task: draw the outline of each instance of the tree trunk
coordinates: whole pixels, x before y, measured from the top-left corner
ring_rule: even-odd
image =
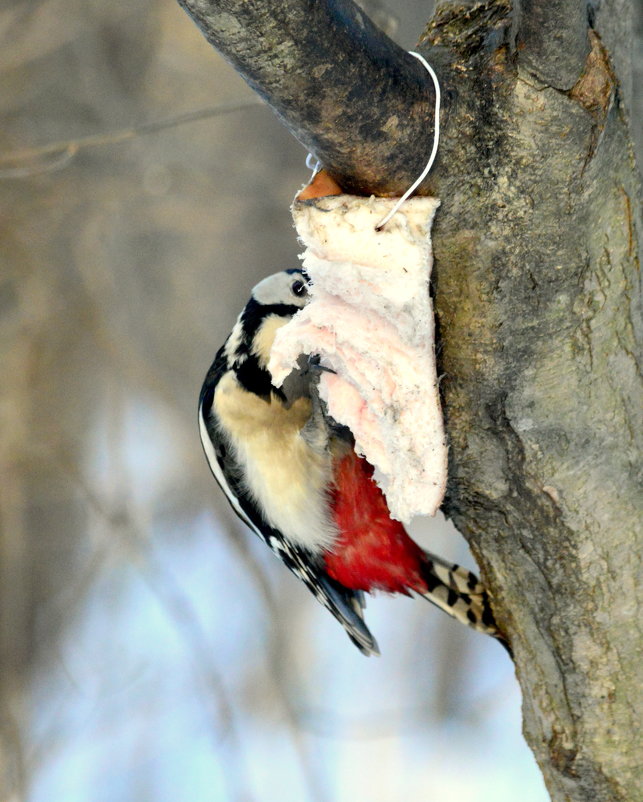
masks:
[[[639,183],[629,136],[624,90],[629,79],[617,32],[630,30],[628,3],[613,0],[596,20],[578,2],[525,0],[520,11],[507,2],[441,5],[423,36],[423,52],[438,71],[446,100],[438,163],[420,190],[443,201],[434,226],[434,284],[444,411],[450,446],[449,484],[444,509],[471,544],[493,597],[496,616],[511,638],[524,699],[525,736],[534,751],[553,800],[641,800],[641,617],[640,548],[642,395],[639,267],[637,237],[640,221]],[[398,193],[415,178],[432,142],[433,90],[417,63],[373,28],[350,1],[180,0],[205,31],[348,191]]]
[[[444,202],[434,230],[436,305],[442,344],[443,388],[451,455],[449,493],[444,507],[471,544],[496,599],[495,612],[510,634],[523,693],[525,730],[554,800],[636,800],[641,792],[639,721],[641,662],[640,615],[640,499],[641,375],[634,329],[639,292],[635,213],[638,205],[638,182],[619,88],[598,34],[588,31],[591,49],[578,65],[576,80],[568,76],[559,88],[547,83],[551,68],[537,74],[530,58],[515,57],[506,38],[487,54],[482,47],[473,58],[462,51],[462,28],[445,13],[432,24],[427,37],[452,46],[468,70],[466,88],[459,92],[443,142],[437,192]],[[497,34],[508,33],[508,17]]]

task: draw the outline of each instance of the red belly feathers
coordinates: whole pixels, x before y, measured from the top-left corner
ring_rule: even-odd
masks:
[[[426,593],[427,587],[421,576],[421,567],[424,560],[423,550],[409,538],[401,522],[391,519],[384,495],[372,478],[374,467],[351,451],[336,463],[334,488],[331,503],[335,522],[340,534],[332,550],[325,555],[326,569],[331,577],[347,588],[368,591],[377,589],[393,593],[407,593],[410,589]]]

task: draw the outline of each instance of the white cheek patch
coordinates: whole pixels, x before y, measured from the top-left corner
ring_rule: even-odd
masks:
[[[374,229],[396,200],[340,195],[293,203],[293,214],[298,235],[306,247],[302,261],[311,281],[309,304],[277,332],[268,368],[276,385],[285,380],[301,353],[321,355],[321,363],[336,373],[322,372],[319,391],[334,419],[350,428],[356,440],[356,448],[376,469],[376,479],[384,491],[392,516],[406,523],[417,514],[434,515],[444,496],[447,474],[447,450],[439,400],[435,360],[433,311],[428,286],[432,262],[430,229],[439,201],[431,198],[410,198],[380,232]]]
[[[285,324],[287,318],[275,314],[271,314],[266,317],[255,334],[252,346],[252,353],[258,357],[261,366],[265,367],[272,347],[276,331]]]

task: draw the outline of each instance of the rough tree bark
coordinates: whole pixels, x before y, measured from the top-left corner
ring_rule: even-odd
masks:
[[[446,97],[442,143],[437,164],[420,191],[443,200],[434,229],[434,291],[441,346],[442,393],[450,446],[450,478],[444,509],[468,539],[494,597],[495,613],[512,640],[524,701],[524,729],[554,800],[641,800],[641,599],[640,478],[642,421],[640,291],[637,233],[640,227],[639,183],[630,141],[623,87],[628,85],[627,58],[613,46],[631,30],[631,4],[618,0],[604,5],[598,22],[591,8],[573,0],[489,0],[485,2],[440,4],[422,39],[422,50],[438,71]],[[432,88],[418,63],[382,35],[349,0],[179,0],[213,43],[269,102],[297,137],[312,150],[347,191],[395,195],[411,184],[432,140]]]

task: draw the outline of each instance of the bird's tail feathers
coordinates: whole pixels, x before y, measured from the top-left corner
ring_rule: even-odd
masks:
[[[489,595],[475,574],[457,564],[451,563],[429,552],[425,552],[426,560],[423,566],[422,577],[428,590],[418,594],[458,621],[478,631],[498,639],[511,655],[511,650],[505,637],[496,624],[490,603]]]
[[[425,556],[433,565],[433,569],[437,577],[448,587],[458,592],[470,594],[480,594],[485,592],[483,585],[475,574],[467,569],[455,563],[452,563],[433,553],[425,550],[424,552]]]
[[[320,576],[318,579],[319,587],[323,591],[314,590],[317,597],[333,614],[343,626],[352,642],[367,656],[375,655],[379,656],[380,652],[377,642],[366,625],[363,618],[363,609],[365,605],[363,593],[356,591],[348,591],[342,587],[331,578],[327,576]]]

